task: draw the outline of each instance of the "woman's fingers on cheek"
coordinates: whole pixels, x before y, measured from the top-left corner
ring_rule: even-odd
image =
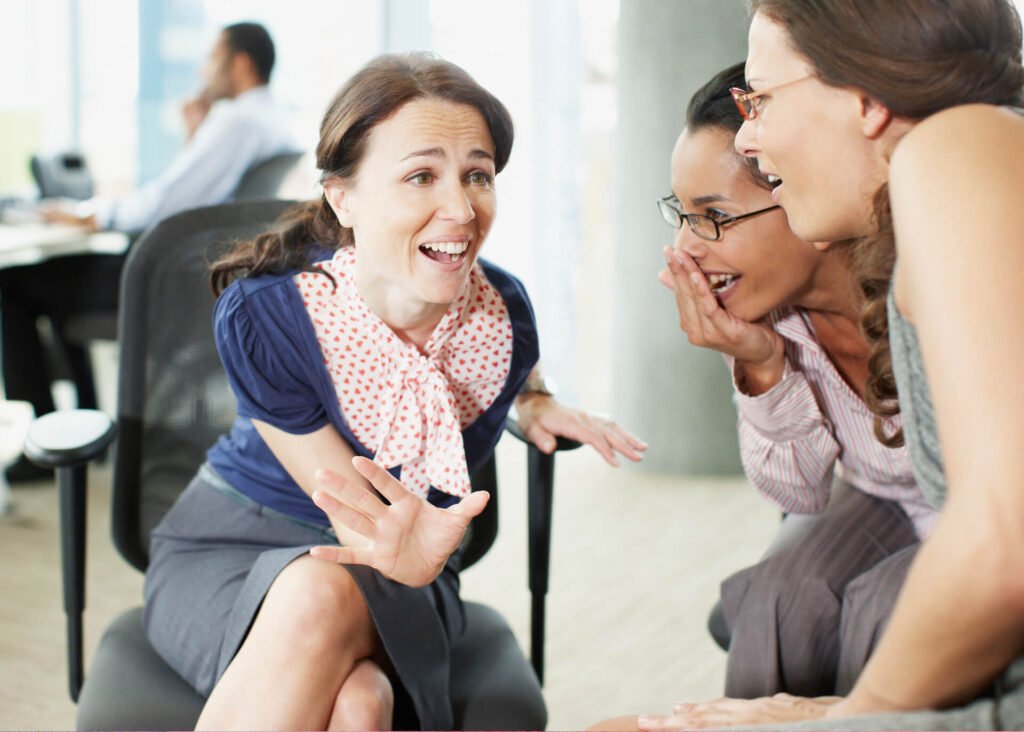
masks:
[[[705,304],[709,303],[717,307],[718,303],[704,274],[698,270],[689,274],[692,285],[695,298]]]
[[[691,256],[685,252],[677,250],[673,252],[678,263],[681,269],[689,275],[695,273],[701,273],[700,268]]]
[[[665,252],[666,260],[670,274],[675,282],[677,287],[682,286],[687,290],[692,289],[689,282],[688,271],[684,264],[685,260],[680,257],[678,252],[666,247]]]
[[[680,321],[680,325],[681,329],[688,333],[691,333],[698,319],[693,290],[688,276],[676,277],[675,295]]]

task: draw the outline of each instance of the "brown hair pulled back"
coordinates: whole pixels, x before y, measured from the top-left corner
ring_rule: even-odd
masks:
[[[686,114],[686,127],[691,133],[706,129],[716,129],[729,133],[730,139],[735,137],[745,121],[731,95],[731,87],[746,88],[743,62],[739,62],[720,71],[694,93],[688,104]],[[760,187],[770,190],[771,186],[766,177],[760,173],[756,159],[744,156],[734,151],[735,156],[741,160],[752,181]]]
[[[418,52],[382,55],[370,62],[352,77],[333,99],[322,120],[316,159],[322,182],[332,178],[349,179],[356,174],[365,154],[370,131],[412,100],[433,98],[474,107],[481,113],[488,127],[495,149],[495,170],[500,173],[508,161],[514,138],[512,118],[505,106],[461,68],[432,54]],[[352,230],[340,225],[323,194],[319,200],[297,204],[283,214],[272,231],[261,234],[251,241],[241,243],[210,266],[211,286],[217,295],[235,278],[296,270],[321,272],[309,263],[308,251],[313,247],[336,249],[354,244]]]
[[[1020,18],[1010,0],[748,0],[751,13],[761,13],[787,30],[792,48],[810,60],[817,77],[830,86],[859,88],[888,108],[896,116],[917,121],[944,109],[964,104],[1021,105],[1024,94],[1024,69],[1021,62],[1022,36]],[[886,435],[883,418],[900,413],[888,339],[886,300],[895,262],[893,226],[887,185],[883,185],[874,196],[874,233],[852,243],[852,267],[863,301],[862,326],[871,348],[865,398],[875,415],[875,435],[890,448],[904,444],[902,430]]]

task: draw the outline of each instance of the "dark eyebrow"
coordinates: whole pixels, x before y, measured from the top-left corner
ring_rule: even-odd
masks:
[[[438,147],[433,148],[430,148],[416,151],[409,154],[402,159],[404,161],[416,157],[437,157],[442,158],[446,156],[442,148]]]
[[[429,157],[442,158],[446,157],[445,151],[440,147],[434,147],[421,150],[415,151],[404,157],[403,161],[418,157]],[[488,152],[482,149],[474,149],[470,154],[471,159],[481,158],[491,160],[493,160],[493,156]]]
[[[699,207],[710,203],[719,202],[729,202],[732,200],[727,197],[720,194],[711,194],[703,196],[692,199],[691,202],[694,207]]]

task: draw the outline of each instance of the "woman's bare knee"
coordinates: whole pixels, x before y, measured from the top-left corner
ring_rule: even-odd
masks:
[[[201,720],[206,729],[250,725],[239,722],[237,699],[253,693],[261,700],[260,712],[273,728],[302,727],[319,729],[330,719],[340,692],[363,660],[378,652],[379,640],[364,599],[354,581],[344,568],[307,557],[296,560],[283,570],[271,586],[246,639],[212,693]]]
[[[390,681],[379,665],[367,658],[357,664],[342,686],[337,697],[329,724],[330,730],[363,730],[370,729],[383,730],[390,729],[393,714],[394,694]]]
[[[308,557],[303,557],[293,562],[281,572],[270,588],[257,617],[253,632],[260,626],[273,635],[276,644],[297,655],[305,649],[315,656],[341,652],[354,662],[371,655],[376,649],[376,633],[365,601],[355,582],[345,568]]]

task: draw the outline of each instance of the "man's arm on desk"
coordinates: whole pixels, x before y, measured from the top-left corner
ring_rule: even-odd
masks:
[[[90,231],[109,229],[129,231],[142,230],[154,222],[179,211],[227,198],[251,160],[255,158],[259,140],[246,127],[246,120],[236,115],[223,113],[207,116],[194,137],[183,148],[165,171],[129,195],[116,200],[99,197],[84,201],[47,201],[40,204],[38,211],[44,221],[82,227]]]
[[[95,213],[83,213],[78,211],[81,204],[71,204],[55,201],[41,203],[37,210],[44,222],[77,226],[91,232],[97,231],[99,227]]]

